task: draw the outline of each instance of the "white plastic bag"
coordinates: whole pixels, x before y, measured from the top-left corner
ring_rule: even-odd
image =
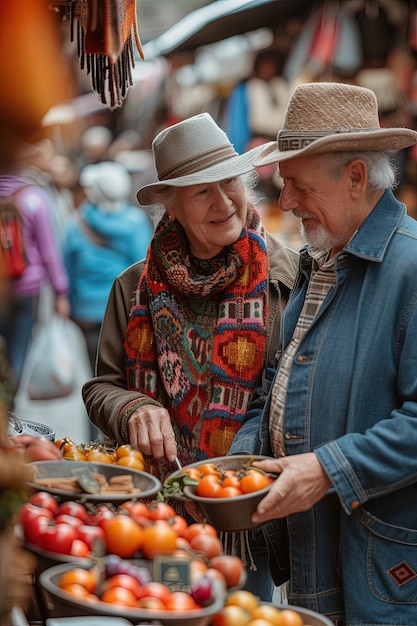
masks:
[[[76,340],[73,322],[54,313],[46,323],[41,323],[35,334],[31,355],[27,384],[27,392],[30,400],[48,400],[68,397],[73,392],[76,381],[76,355],[73,350]]]

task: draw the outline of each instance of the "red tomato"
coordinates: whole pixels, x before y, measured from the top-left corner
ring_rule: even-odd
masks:
[[[104,522],[103,527],[107,552],[126,558],[132,557],[141,548],[144,541],[144,533],[146,529],[142,529],[140,525],[127,515],[121,514],[117,514]]]
[[[58,502],[54,496],[48,492],[42,491],[38,491],[31,495],[28,501],[35,505],[43,508],[48,509],[54,514],[55,514],[59,506]]]
[[[184,534],[185,539],[190,542],[192,538],[198,535],[210,535],[214,537],[218,537],[218,533],[214,526],[207,523],[196,522],[189,525]]]
[[[91,555],[91,551],[89,546],[85,542],[80,539],[74,539],[71,546],[70,553],[73,556],[81,558],[87,558]]]
[[[108,578],[103,582],[102,587],[102,592],[114,587],[122,587],[129,590],[134,594],[137,599],[143,595],[142,590],[142,586],[137,579],[132,576],[128,574],[117,574]]]
[[[31,502],[25,502],[20,509],[19,520],[22,525],[25,538],[29,543],[39,546],[43,532],[49,524],[53,516],[51,511],[49,509],[45,509],[30,503]]]
[[[169,588],[164,584],[160,582],[156,581],[151,581],[142,586],[140,596],[141,598],[148,597],[156,598],[165,604],[167,600],[171,593]]]
[[[158,501],[154,501],[149,505],[148,510],[148,518],[154,521],[157,520],[167,520],[173,517],[175,517],[176,513],[175,509],[166,502]]]
[[[224,575],[226,582],[228,588],[238,586],[241,580],[244,570],[244,565],[242,561],[238,556],[232,555],[220,555],[212,558],[209,562],[209,567],[216,569]]]
[[[81,540],[87,544],[90,550],[93,550],[95,542],[102,542],[105,546],[105,534],[103,529],[99,526],[92,526],[87,524],[83,524],[78,527],[78,535]]]
[[[62,554],[70,554],[73,541],[78,538],[78,532],[74,527],[68,524],[62,523],[58,524],[48,525],[45,529],[40,541],[40,547],[46,550]]]
[[[105,505],[99,505],[96,509],[96,514],[90,514],[87,516],[86,523],[90,525],[94,525],[98,526],[103,527],[106,521],[114,517],[115,513],[112,509]]]
[[[188,523],[186,519],[180,515],[176,515],[170,519],[169,522],[171,526],[175,531],[177,535],[177,537],[182,537],[183,539],[185,531],[188,527]]]
[[[198,496],[205,497],[213,498],[218,496],[218,494],[221,489],[221,481],[219,476],[215,474],[207,474],[202,477],[196,488],[196,492]]]
[[[171,593],[166,602],[166,606],[168,610],[177,611],[185,611],[194,610],[200,608],[200,605],[197,604],[190,594],[183,591],[177,591]]]
[[[166,606],[164,602],[162,602],[159,598],[148,596],[144,596],[146,597],[139,598],[136,605],[140,608],[151,609],[149,610],[157,611],[166,610]]]
[[[88,513],[84,505],[79,502],[71,501],[65,501],[60,504],[57,510],[55,516],[64,514],[72,516],[77,517],[84,522],[88,519]]]
[[[221,542],[219,538],[214,536],[206,535],[197,535],[190,540],[190,545],[193,551],[199,552],[205,555],[208,559],[212,559],[213,557],[221,555],[223,552],[223,547]]]
[[[171,552],[176,550],[177,544],[177,536],[175,530],[171,527],[169,523],[163,520],[160,520],[148,526],[143,529],[143,541],[141,550],[145,558],[151,559],[157,552]]]
[[[59,514],[54,517],[54,522],[57,524],[61,523],[65,523],[71,525],[75,528],[79,528],[83,524],[83,520],[78,517],[73,516],[66,514]]]

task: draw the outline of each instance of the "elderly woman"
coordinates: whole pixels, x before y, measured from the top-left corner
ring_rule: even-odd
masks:
[[[162,204],[165,211],[157,227],[145,260],[130,267],[115,280],[109,300],[100,338],[96,377],[84,384],[83,395],[90,419],[107,435],[119,442],[129,442],[148,456],[148,466],[163,477],[174,469],[175,456],[183,466],[201,459],[226,455],[235,434],[245,420],[248,404],[261,380],[264,367],[273,364],[279,336],[280,319],[297,267],[297,255],[266,233],[258,213],[248,199],[241,175],[253,171],[252,161],[257,149],[238,156],[225,134],[206,113],[185,120],[164,130],[153,141],[153,151],[159,181],[142,187],[137,194],[139,203],[146,206]]]
[[[144,206],[161,205],[164,210],[145,259],[123,272],[114,282],[102,327],[98,350],[96,377],[83,386],[83,396],[90,419],[107,435],[120,442],[129,442],[147,455],[147,469],[163,477],[175,469],[175,456],[184,465],[203,459],[227,454],[234,436],[245,421],[248,404],[261,383],[264,369],[273,365],[279,338],[281,315],[297,270],[298,255],[266,233],[258,213],[249,200],[241,176],[254,171],[252,160],[258,149],[239,156],[223,131],[206,112],[164,129],[153,141],[153,152],[159,181],[140,188],[137,195],[139,203]],[[264,568],[253,588],[262,599],[270,600],[273,586],[267,582]]]

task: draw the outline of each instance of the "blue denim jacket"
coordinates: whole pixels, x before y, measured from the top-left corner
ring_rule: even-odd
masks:
[[[286,455],[315,451],[334,488],[308,512],[291,515],[285,521],[277,520],[273,536],[269,533],[271,545],[271,567],[277,584],[284,582],[290,572],[289,601],[355,625],[417,625],[417,222],[407,215],[405,208],[388,189],[350,242],[335,258],[336,282],[299,346],[294,359],[288,387],[284,426]],[[257,453],[271,455],[268,427],[269,397],[265,395],[252,404],[245,423],[235,437],[230,453]],[[306,294],[312,259],[302,250],[299,274],[282,320],[281,351],[287,346],[293,333]],[[270,385],[271,377],[265,377],[264,393]]]

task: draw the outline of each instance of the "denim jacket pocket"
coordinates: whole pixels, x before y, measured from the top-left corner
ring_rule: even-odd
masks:
[[[413,605],[417,605],[417,530],[386,523],[369,513],[362,507],[359,517],[359,521],[366,535],[366,576],[371,594],[382,602]]]

